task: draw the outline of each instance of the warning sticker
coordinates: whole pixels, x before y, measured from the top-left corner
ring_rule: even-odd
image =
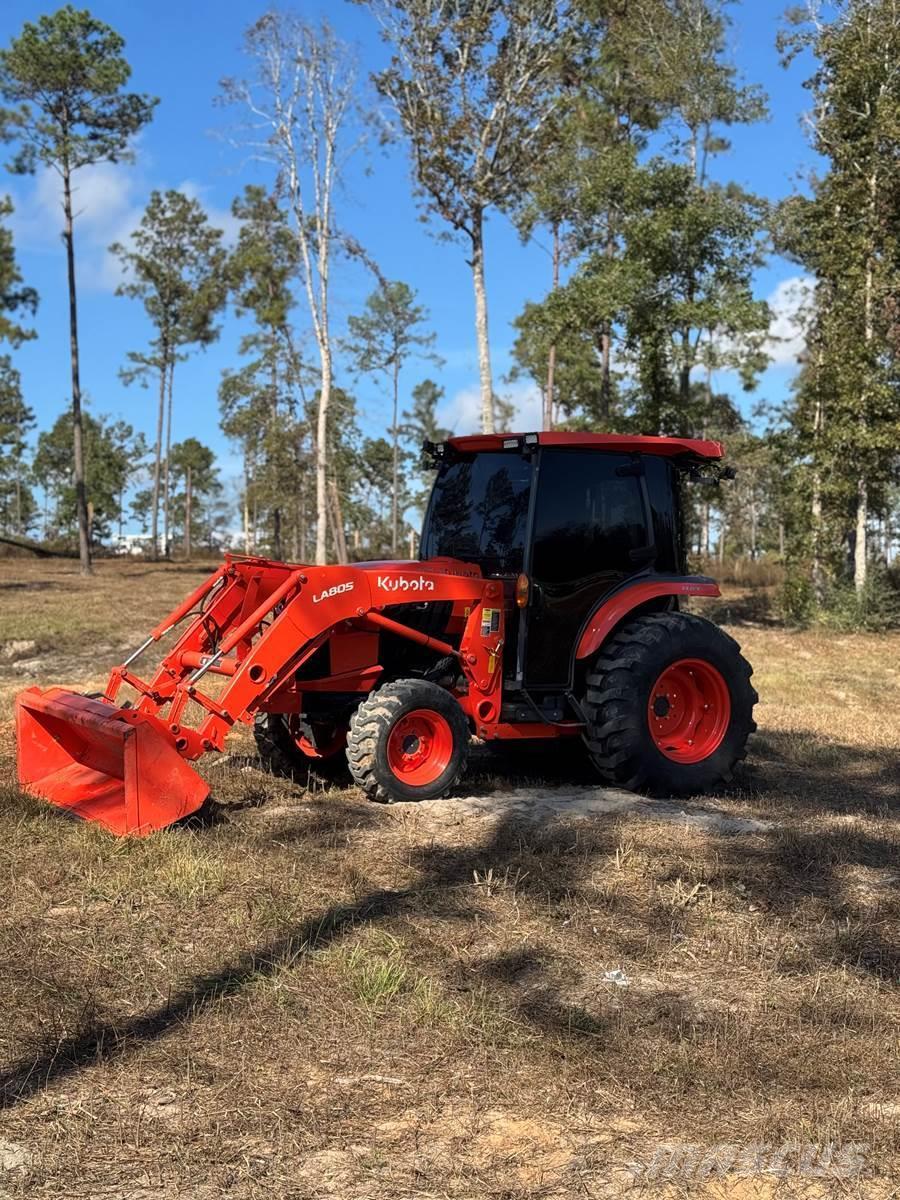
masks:
[[[493,621],[496,616],[498,622],[497,628],[499,628],[499,610],[495,610],[490,608],[485,608],[482,610],[481,629],[481,636],[486,637],[490,636],[493,627]]]

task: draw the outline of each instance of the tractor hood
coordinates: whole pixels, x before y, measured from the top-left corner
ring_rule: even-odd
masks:
[[[381,560],[363,561],[352,564],[354,568],[379,573],[387,572],[395,573],[424,572],[430,575],[459,575],[471,578],[481,577],[481,571],[477,565],[447,556],[440,556],[422,560]]]

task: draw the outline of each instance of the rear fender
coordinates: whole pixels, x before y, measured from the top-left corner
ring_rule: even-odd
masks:
[[[690,576],[677,579],[644,579],[629,584],[601,602],[590,615],[582,628],[577,645],[575,659],[579,660],[593,656],[613,632],[631,613],[649,602],[663,597],[686,596],[717,596],[721,594],[719,587],[712,579],[701,576]]]

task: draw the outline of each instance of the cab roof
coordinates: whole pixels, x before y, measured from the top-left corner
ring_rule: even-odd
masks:
[[[514,448],[511,444],[515,438],[521,444],[615,451],[625,453],[643,453],[666,457],[690,457],[696,459],[721,459],[724,451],[721,443],[709,440],[673,437],[556,431],[523,434],[517,433],[464,435],[450,438],[447,443],[459,452],[470,453],[494,451]]]

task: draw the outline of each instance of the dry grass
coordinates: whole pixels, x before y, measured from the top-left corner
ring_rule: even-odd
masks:
[[[162,1197],[518,1198],[620,1195],[660,1143],[868,1143],[866,1172],[852,1181],[762,1178],[640,1185],[653,1196],[891,1195],[900,1146],[898,764],[900,745],[900,637],[794,635],[762,622],[733,629],[756,667],[760,729],[742,786],[697,805],[772,822],[769,832],[731,836],[643,813],[539,822],[452,806],[376,808],[352,791],[306,793],[258,771],[245,733],[228,758],[204,763],[222,810],[218,824],[122,843],[20,796],[14,786],[10,698],[27,681],[92,684],[194,580],[194,570],[107,563],[86,583],[67,566],[0,563],[0,642],[35,641],[0,663],[0,865],[5,889],[0,936],[0,1195]],[[547,756],[515,764],[517,777],[559,782],[581,778],[579,764]],[[496,794],[510,785],[492,765],[467,788]],[[628,986],[606,979],[620,969]]]

